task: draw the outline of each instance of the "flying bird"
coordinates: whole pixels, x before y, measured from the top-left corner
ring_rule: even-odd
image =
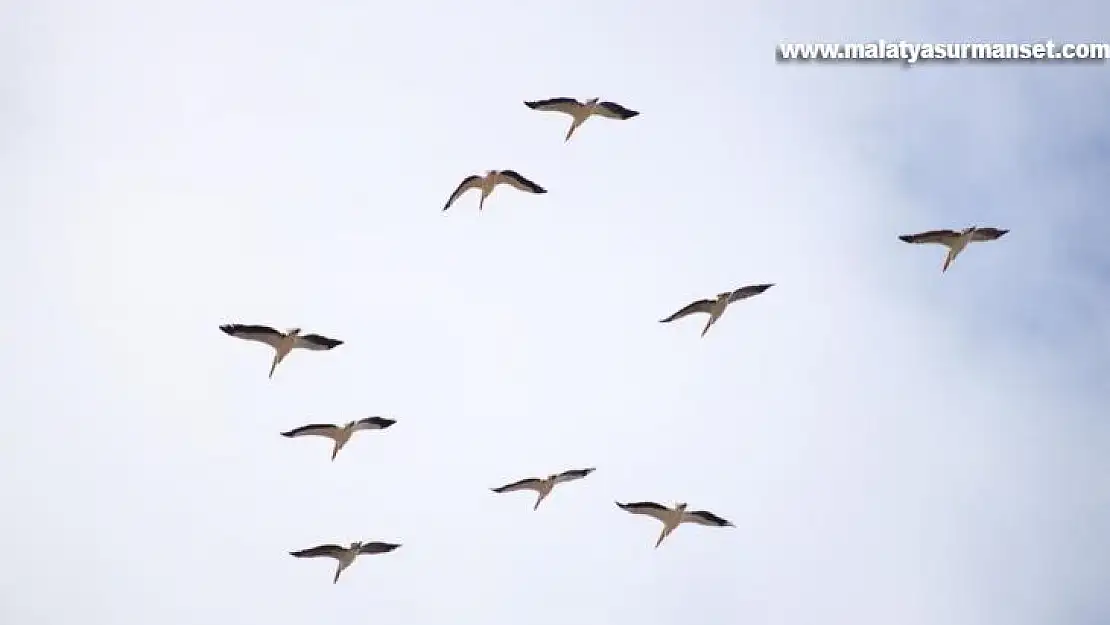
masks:
[[[327,437],[333,440],[334,444],[331,457],[333,461],[338,453],[347,443],[355,432],[366,430],[378,430],[387,428],[397,422],[393,419],[376,416],[351,421],[341,426],[330,424],[313,424],[302,426],[280,434],[288,438],[312,435]]]
[[[598,98],[592,98],[584,102],[580,102],[574,98],[561,97],[543,100],[523,102],[531,110],[560,112],[571,116],[572,122],[565,137],[565,142],[569,140],[573,134],[586,120],[595,115],[612,119],[625,120],[638,116],[639,112],[624,107],[614,102],[602,101]]]
[[[703,338],[712,325],[722,316],[729,304],[760,294],[771,288],[775,284],[757,284],[743,287],[730,292],[724,292],[717,295],[715,299],[701,299],[690,304],[664,319],[660,320],[661,323],[668,323],[695,313],[709,313],[709,318],[701,334]]]
[[[330,557],[335,559],[339,562],[332,583],[336,583],[341,573],[352,564],[358,555],[365,555],[389,553],[402,545],[383,542],[352,542],[348,548],[332,544],[322,545],[298,551],[290,552],[292,556],[300,558]]]
[[[442,210],[446,211],[459,197],[469,190],[478,189],[482,192],[479,204],[479,210],[481,211],[487,198],[499,184],[507,184],[519,190],[535,194],[542,194],[547,193],[546,189],[526,178],[514,170],[488,170],[484,176],[473,175],[466,177],[451,195]]]
[[[735,527],[734,524],[710,512],[701,510],[687,511],[687,503],[677,503],[674,508],[669,508],[654,502],[646,502],[624,503],[616,502],[617,506],[623,510],[630,513],[650,516],[662,522],[663,529],[655,545],[657,549],[662,541],[682,523],[693,523],[716,527]]]
[[[906,243],[919,244],[931,243],[945,245],[948,249],[942,268],[942,274],[946,271],[960,253],[972,242],[980,242],[997,240],[1010,231],[1009,230],[986,227],[971,226],[960,231],[948,230],[937,230],[907,235],[899,235],[899,239]]]
[[[267,326],[257,325],[231,324],[224,324],[219,327],[224,333],[237,338],[265,343],[274,349],[275,353],[268,377],[272,378],[275,369],[293,349],[299,348],[317,351],[330,350],[344,342],[317,334],[301,335],[301,328],[293,328],[284,333]]]
[[[499,487],[490,489],[495,493],[503,493],[524,490],[532,490],[539,493],[532,510],[536,510],[540,504],[552,491],[556,485],[584,478],[593,472],[595,468],[568,470],[558,474],[553,474],[543,478],[528,478]]]

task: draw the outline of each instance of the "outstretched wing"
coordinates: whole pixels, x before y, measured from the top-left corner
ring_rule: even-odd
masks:
[[[1010,231],[1008,229],[986,228],[977,228],[972,235],[972,240],[979,242],[996,240]]]
[[[464,179],[450,196],[442,210],[446,211],[462,194],[471,189],[480,187],[479,186],[483,177],[476,175],[470,175]]]
[[[542,480],[535,478],[527,478],[506,485],[490,489],[495,493],[502,493],[523,490],[538,490]]]
[[[952,239],[959,236],[958,232],[947,230],[936,230],[923,232],[915,234],[901,235],[897,238],[907,243],[919,244],[928,243],[945,244]]]
[[[284,335],[280,332],[271,327],[260,325],[232,324],[219,325],[221,331],[230,336],[241,339],[255,341],[264,343],[276,349]]]
[[[345,341],[330,338],[317,334],[308,334],[301,336],[297,336],[294,345],[295,348],[307,349],[316,351],[329,350],[343,344]]]
[[[498,174],[499,179],[522,191],[538,194],[542,194],[547,192],[544,188],[513,170],[501,170]]]
[[[660,320],[661,323],[668,323],[673,321],[695,313],[710,313],[713,304],[712,300],[703,299],[694,302],[688,305],[664,319]]]
[[[535,101],[526,101],[523,103],[531,109],[541,111],[552,111],[559,112],[570,115],[574,115],[583,105],[577,100],[573,98],[561,97]]]
[[[294,437],[314,435],[333,438],[339,429],[337,426],[330,424],[311,424],[296,428],[286,432],[280,433],[285,437]]]
[[[564,471],[556,476],[554,480],[555,484],[559,484],[581,479],[587,476],[595,470],[594,468],[587,468],[585,469],[576,469]]]
[[[290,552],[290,555],[299,558],[330,557],[338,559],[342,557],[346,550],[336,545],[328,544],[298,551]]]
[[[603,101],[598,104],[597,114],[601,116],[614,119],[625,120],[639,115],[638,111],[633,110],[626,108],[619,104],[607,101]]]
[[[729,302],[732,303],[763,293],[775,284],[760,284],[742,287],[732,292],[729,298]]]
[[[361,545],[359,552],[361,554],[378,554],[390,552],[401,546],[400,544],[396,544],[383,542],[369,542]]]
[[[358,420],[354,427],[354,431],[381,429],[387,428],[393,425],[396,421],[393,419],[375,416]]]
[[[634,514],[650,516],[662,522],[666,522],[666,516],[671,510],[655,502],[641,502],[625,503],[615,502],[618,507],[627,512]]]
[[[684,512],[683,519],[684,522],[689,522],[703,525],[719,527],[732,527],[732,523],[710,512],[702,510]]]

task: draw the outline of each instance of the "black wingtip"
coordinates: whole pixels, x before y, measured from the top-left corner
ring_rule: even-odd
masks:
[[[281,436],[289,438],[293,437],[293,431],[288,431],[284,432],[280,432]]]
[[[912,236],[910,235],[899,235],[898,238],[900,240],[907,243],[911,243],[912,241]]]

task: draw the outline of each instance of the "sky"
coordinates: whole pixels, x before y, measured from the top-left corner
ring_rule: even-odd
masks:
[[[1110,75],[1105,64],[776,64],[776,43],[816,41],[1097,41],[1109,31],[1110,7],[1092,1],[818,0],[715,2],[413,3],[9,0],[0,4],[0,279],[4,288],[2,383],[0,621],[14,625],[373,622],[381,625],[627,623],[1086,625],[1110,623],[1110,425],[1110,305],[1105,198],[1110,189]],[[269,348],[223,336],[222,322],[299,327],[347,341],[333,352],[294,352],[268,380]],[[735,530],[684,525],[655,550],[658,522],[618,511],[616,501],[683,501],[734,521]],[[613,100],[643,113],[632,121],[590,120],[565,144],[566,117],[527,110],[522,101],[559,96]],[[499,188],[479,215],[474,194],[442,213],[443,201],[465,175],[499,167],[515,169],[550,190],[542,197]],[[943,248],[899,243],[897,234],[971,225],[1011,229],[1000,242],[972,246],[942,275]],[[311,422],[344,422],[372,414],[398,419],[389,431],[360,434],[330,463],[327,440],[281,438],[278,432]],[[730,309],[703,340],[700,320],[657,322],[692,300],[762,281],[777,286]],[[333,562],[290,558],[289,550],[358,540],[402,542],[397,552],[361,558],[332,586]],[[535,513],[528,494],[494,495],[487,489],[517,479],[592,465],[596,473],[555,491]]]

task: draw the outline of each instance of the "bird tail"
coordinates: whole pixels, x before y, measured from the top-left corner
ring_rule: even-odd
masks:
[[[269,371],[268,378],[272,378],[275,370],[281,359],[278,353],[276,351],[272,363],[271,368]]]
[[[337,440],[333,447],[333,451],[331,455],[331,460],[334,461],[341,447]]]
[[[342,564],[338,564],[337,567],[335,574],[333,578],[333,584],[337,583],[337,581],[344,568]]]

